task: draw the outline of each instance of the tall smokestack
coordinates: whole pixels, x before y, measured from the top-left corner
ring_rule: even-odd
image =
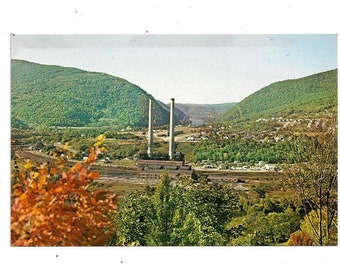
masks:
[[[170,109],[170,126],[169,137],[170,135],[169,142],[169,159],[172,160],[173,160],[174,156],[174,98],[171,98]]]
[[[149,99],[149,112],[148,133],[148,146],[147,153],[150,158],[154,157],[153,156],[153,116],[152,105],[152,101],[153,100]]]

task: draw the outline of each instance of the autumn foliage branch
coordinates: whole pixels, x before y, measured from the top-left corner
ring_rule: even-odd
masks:
[[[94,146],[90,148],[90,153],[84,163],[78,163],[68,170],[63,159],[53,164],[46,163],[34,166],[29,160],[24,166],[24,169],[13,174],[11,214],[11,246],[95,246],[104,245],[114,232],[114,218],[117,207],[115,196],[103,190],[91,191],[89,187],[93,181],[99,177],[98,173],[91,170],[91,166],[95,161],[98,155],[102,153],[105,149],[102,145],[105,136],[99,136]]]

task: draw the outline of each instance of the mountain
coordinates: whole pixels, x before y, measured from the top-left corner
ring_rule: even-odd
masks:
[[[30,127],[47,126],[148,126],[148,99],[155,99],[141,88],[121,78],[102,73],[85,71],[73,68],[33,63],[21,60],[11,60],[11,110],[12,126]],[[163,125],[169,123],[169,110],[160,106],[157,102],[153,102],[155,119],[155,125]],[[178,123],[180,119],[174,119]]]
[[[325,112],[327,111],[332,112],[337,110],[337,69],[336,69],[297,79],[277,82],[263,88],[251,95],[247,97],[221,116],[220,121],[235,120],[242,120],[273,117],[284,117],[301,116],[307,114]]]
[[[233,103],[211,104],[184,104],[178,103],[180,104],[176,104],[177,109],[181,111],[187,118],[187,120],[191,121],[194,124],[199,125],[209,123],[211,123],[218,119],[220,115],[231,109],[237,103]]]
[[[186,125],[191,123],[188,116],[181,111],[178,107],[179,103],[178,105],[175,101],[174,116],[174,118],[177,119],[176,125],[177,124],[182,124]],[[170,104],[166,104],[159,100],[157,100],[160,106],[170,113]]]

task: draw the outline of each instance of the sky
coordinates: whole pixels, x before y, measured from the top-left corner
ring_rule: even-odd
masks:
[[[102,72],[123,78],[139,86],[157,99],[167,103],[172,97],[179,103],[212,104],[230,102],[238,102],[258,90],[272,83],[283,80],[298,78],[337,68],[337,34],[290,34],[269,35],[249,34],[245,35],[205,34],[186,34],[178,35],[174,34],[104,35],[41,35],[13,34],[11,38],[11,58],[25,60],[37,63],[79,68],[88,71]]]

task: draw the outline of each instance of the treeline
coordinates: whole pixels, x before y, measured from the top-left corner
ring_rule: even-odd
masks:
[[[305,147],[308,142],[307,137],[302,136],[298,137],[292,137],[288,139],[268,142],[266,141],[261,141],[253,139],[231,138],[227,140],[219,139],[203,141],[195,147],[191,158],[195,163],[204,160],[210,160],[224,162],[240,162],[257,163],[261,161],[268,163],[281,164],[292,164],[296,162],[300,155],[303,155],[303,150],[297,152],[297,148],[299,145]],[[302,140],[304,144],[301,144]]]
[[[38,130],[28,129],[21,129],[11,128],[11,134],[12,138],[20,138],[26,144],[33,144],[37,142],[48,143],[55,142],[59,142],[63,143],[73,141],[77,144],[77,140],[84,139],[94,139],[100,134],[104,134],[107,139],[128,140],[141,140],[141,138],[129,132],[118,132],[117,129],[99,128],[74,129],[70,128],[63,129],[51,128],[42,129]]]

